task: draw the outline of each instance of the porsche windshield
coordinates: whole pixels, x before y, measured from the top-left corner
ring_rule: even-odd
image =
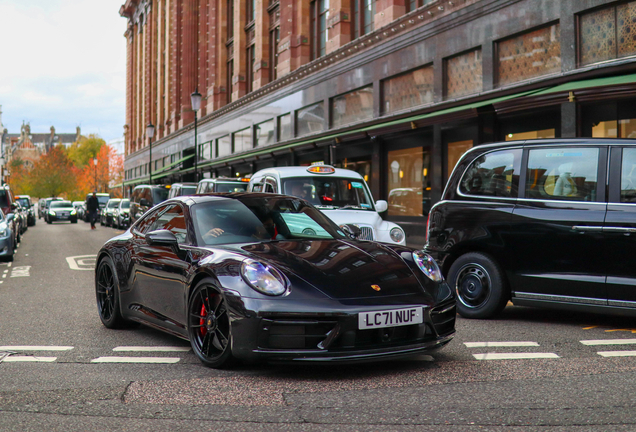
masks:
[[[345,238],[344,234],[331,220],[315,209],[299,200],[276,197],[244,197],[239,199],[220,199],[195,205],[192,209],[193,220],[196,231],[198,244],[203,245],[214,245],[298,239],[340,239]]]
[[[373,210],[373,202],[363,181],[364,180],[347,178],[309,176],[311,177],[295,177],[282,180],[284,194],[295,196],[305,199],[320,209],[340,209]]]

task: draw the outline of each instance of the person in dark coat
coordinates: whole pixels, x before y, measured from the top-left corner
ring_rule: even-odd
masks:
[[[95,224],[97,218],[97,214],[99,207],[99,202],[95,191],[90,197],[88,197],[86,205],[87,205],[87,210],[89,214],[89,218],[91,225],[91,229],[96,229]]]

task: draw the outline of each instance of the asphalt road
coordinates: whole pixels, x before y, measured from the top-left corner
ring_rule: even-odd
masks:
[[[246,431],[326,431],[423,431],[546,431],[632,431],[636,426],[636,356],[622,356],[636,349],[635,320],[600,316],[536,310],[509,306],[498,320],[483,321],[458,319],[456,336],[449,346],[432,355],[408,360],[347,366],[243,365],[224,372],[203,367],[190,351],[187,342],[144,327],[117,331],[102,327],[95,308],[93,258],[103,241],[120,232],[103,226],[92,232],[87,223],[47,225],[41,220],[25,234],[14,263],[0,263],[0,355],[11,353],[0,361],[0,431],[103,431],[128,430],[184,431],[219,430]]]

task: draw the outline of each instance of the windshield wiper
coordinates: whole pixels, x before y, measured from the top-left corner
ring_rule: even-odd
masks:
[[[354,205],[348,204],[346,205],[338,208],[341,209],[351,209],[364,210],[368,210],[370,209],[365,207]]]

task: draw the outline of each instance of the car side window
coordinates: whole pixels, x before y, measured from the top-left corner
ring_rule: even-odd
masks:
[[[145,234],[150,231],[150,228],[165,208],[166,207],[161,208],[147,212],[141,219],[137,225],[135,226],[134,230],[142,234]]]
[[[561,200],[592,201],[596,200],[599,153],[599,148],[575,148],[565,147],[544,149],[546,148],[531,149],[529,153],[526,186],[526,198]]]
[[[263,186],[263,192],[268,193],[277,193],[277,188],[275,179],[269,177],[265,179],[265,182]]]
[[[159,214],[152,225],[149,231],[162,230],[167,230],[173,233],[176,237],[179,244],[184,244],[187,240],[187,232],[184,213],[180,205],[171,205],[164,211],[159,212]]]
[[[518,196],[519,176],[521,163],[522,149],[506,149],[485,154],[477,158],[466,171],[462,180],[459,186],[461,193],[469,195],[485,196],[506,197],[516,198]]]
[[[636,203],[636,149],[628,148],[623,149],[621,176],[621,202],[628,203]]]

